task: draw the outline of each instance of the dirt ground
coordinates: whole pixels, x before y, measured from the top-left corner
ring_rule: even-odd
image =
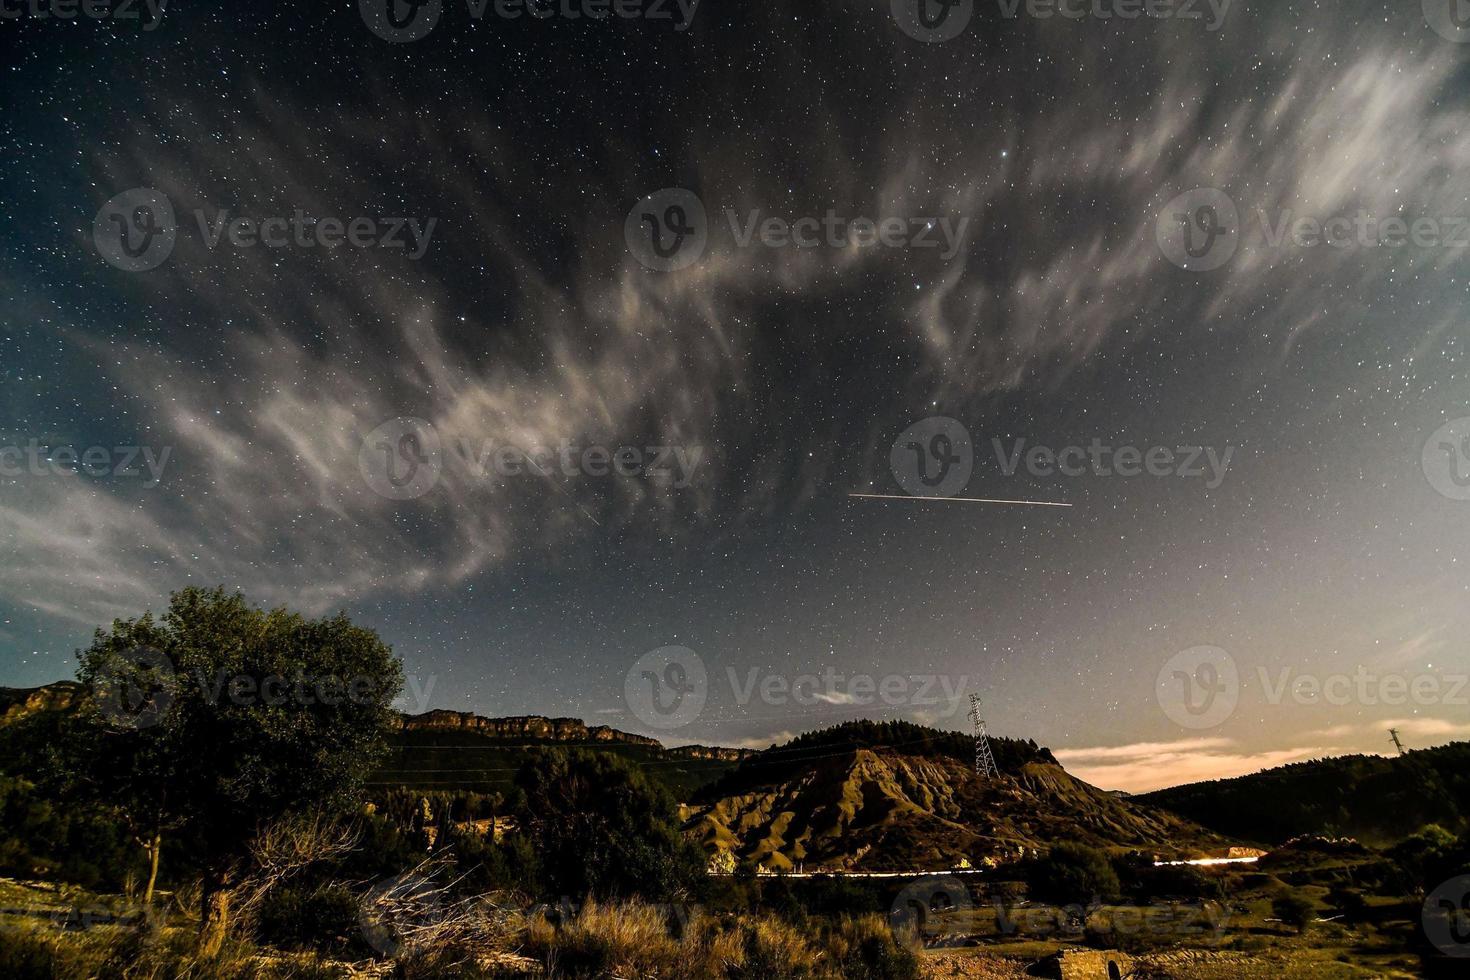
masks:
[[[1348,965],[1317,950],[1274,950],[1254,953],[1215,951],[1196,951],[1149,954],[1138,958],[1139,964],[1151,969],[1141,975],[1176,980],[1412,980],[1419,974]],[[925,953],[923,960],[926,980],[1034,980],[1026,972],[1031,959],[1005,956],[971,950],[945,950]]]

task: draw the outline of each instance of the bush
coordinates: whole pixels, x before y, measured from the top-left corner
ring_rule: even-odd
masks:
[[[329,948],[339,950],[360,944],[359,900],[351,891],[341,885],[325,884],[317,886],[285,886],[274,889],[263,902],[258,914],[257,931],[262,940],[278,947],[289,949]]]
[[[732,964],[726,974],[733,980],[796,980],[816,975],[820,954],[795,927],[773,917],[762,917],[745,926],[742,963]]]
[[[1025,876],[1032,896],[1036,900],[1061,905],[1085,905],[1092,901],[1115,902],[1121,897],[1121,887],[1118,876],[1107,856],[1103,852],[1080,844],[1064,843],[1055,846],[1042,857],[1030,863]]]
[[[663,909],[634,900],[605,905],[589,898],[579,912],[558,927],[540,915],[529,926],[526,952],[544,963],[551,974],[569,978],[598,978],[610,976],[667,976],[676,973],[683,957],[678,943],[672,938],[667,917]]]
[[[1312,921],[1315,911],[1314,903],[1299,893],[1289,892],[1278,896],[1272,900],[1273,914],[1285,924],[1295,927],[1298,932],[1303,932]]]
[[[896,940],[886,921],[880,916],[874,915],[856,919],[845,919],[829,942],[842,976],[848,980],[911,980],[920,976],[919,959],[913,951]]]

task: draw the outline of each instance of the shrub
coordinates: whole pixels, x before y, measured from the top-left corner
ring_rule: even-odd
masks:
[[[1040,901],[1058,904],[1086,904],[1094,900],[1105,902],[1117,901],[1121,895],[1121,887],[1117,874],[1107,856],[1101,851],[1080,844],[1062,843],[1055,846],[1042,857],[1030,863],[1026,878],[1032,897]]]
[[[351,891],[341,885],[327,884],[316,886],[285,886],[272,890],[263,902],[258,914],[257,931],[262,940],[279,947],[288,949],[329,948],[341,949],[356,944],[359,934],[359,900]]]
[[[1289,892],[1278,896],[1272,900],[1273,914],[1285,924],[1295,927],[1298,932],[1303,932],[1311,922],[1314,916],[1315,908],[1314,903],[1299,893]]]
[[[551,973],[570,978],[599,978],[614,975],[625,976],[670,975],[682,959],[679,945],[671,936],[664,910],[635,900],[605,905],[589,898],[577,914],[559,928],[552,927],[543,917],[538,917],[529,930],[528,950],[544,962]]]
[[[851,980],[909,980],[920,976],[918,957],[913,951],[896,940],[886,921],[881,916],[874,915],[856,919],[844,919],[828,943],[842,976]]]
[[[726,974],[733,980],[794,980],[815,976],[821,955],[796,928],[776,918],[763,916],[746,925],[743,949],[743,962],[731,965]]]

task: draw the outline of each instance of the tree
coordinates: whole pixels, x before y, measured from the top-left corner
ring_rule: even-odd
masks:
[[[637,895],[657,901],[679,899],[704,878],[705,859],[697,845],[685,838],[679,826],[676,803],[665,789],[649,781],[642,771],[626,761],[604,753],[572,752],[556,749],[537,753],[520,770],[515,781],[525,795],[525,824],[530,836],[542,847],[544,884],[556,895],[609,898]]]
[[[1096,849],[1075,843],[1065,842],[1056,845],[1043,856],[1031,864],[1027,878],[1031,896],[1038,900],[1055,904],[1084,904],[1094,900],[1105,902],[1116,901],[1122,893],[1118,876],[1106,854]]]
[[[230,914],[230,891],[248,867],[251,841],[275,823],[313,810],[340,810],[358,800],[362,781],[383,753],[394,715],[390,705],[402,686],[401,666],[374,632],[354,625],[343,615],[313,621],[283,609],[266,611],[250,605],[238,594],[192,588],[173,594],[167,613],[157,621],[149,614],[97,631],[90,649],[80,652],[79,678],[91,693],[80,715],[78,781],[117,806],[149,851],[151,891],[163,839],[172,834],[202,866],[200,951],[211,956],[223,941]]]
[[[1301,934],[1313,920],[1315,913],[1315,904],[1297,892],[1288,892],[1273,898],[1272,903],[1273,914],[1284,923],[1293,927]]]

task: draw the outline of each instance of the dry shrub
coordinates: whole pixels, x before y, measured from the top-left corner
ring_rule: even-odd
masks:
[[[906,980],[920,976],[919,961],[914,942],[901,943],[894,935],[886,919],[878,915],[869,915],[858,919],[844,918],[826,938],[826,946],[835,961],[842,976],[854,980]]]
[[[589,898],[577,914],[558,929],[539,915],[528,931],[527,952],[541,960],[553,975],[570,978],[620,976],[672,977],[685,975],[686,968],[680,943],[672,937],[667,911],[634,899],[609,905]]]

